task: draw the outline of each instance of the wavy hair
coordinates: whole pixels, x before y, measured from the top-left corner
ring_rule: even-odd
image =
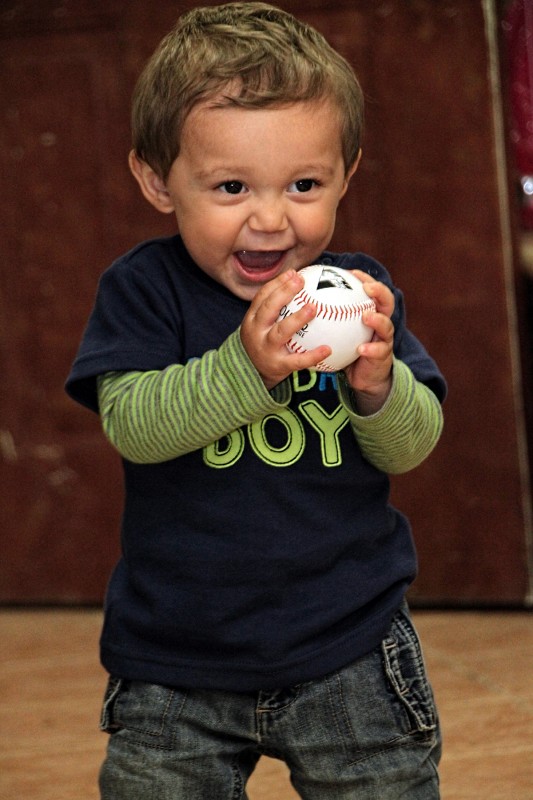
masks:
[[[140,75],[133,95],[132,112],[132,143],[137,156],[149,164],[161,178],[166,179],[179,152],[181,131],[187,115],[196,104],[216,97],[216,105],[231,105],[246,108],[279,107],[299,101],[310,102],[331,98],[339,110],[344,163],[347,171],[358,155],[363,125],[363,94],[351,66],[316,30],[289,13],[263,2],[235,2],[216,6],[196,8],[182,15],[174,29],[165,36]]]

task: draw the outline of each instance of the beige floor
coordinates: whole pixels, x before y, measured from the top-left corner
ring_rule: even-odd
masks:
[[[107,738],[97,728],[100,700],[106,678],[96,658],[101,613],[96,611],[0,610],[0,800],[93,800],[97,799],[96,777]],[[441,770],[443,800],[533,800],[533,616],[526,612],[417,612],[414,616],[424,644],[426,659],[440,709],[445,739],[445,753]],[[294,800],[297,796],[291,788],[283,764],[263,758],[249,785],[249,800]]]

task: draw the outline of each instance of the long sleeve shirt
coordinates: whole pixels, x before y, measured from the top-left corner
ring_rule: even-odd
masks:
[[[94,308],[66,386],[72,397],[100,414],[106,433],[122,455],[125,487],[121,558],[110,579],[101,645],[102,663],[114,675],[173,686],[241,690],[277,688],[323,676],[378,646],[416,573],[416,556],[408,520],[389,503],[389,473],[411,470],[429,454],[440,435],[445,384],[437,365],[406,326],[403,297],[381,265],[366,255],[323,253],[320,261],[349,269],[361,268],[389,285],[395,294],[393,387],[383,408],[369,417],[359,417],[343,375],[299,371],[268,392],[242,347],[238,329],[249,304],[233,295],[195,266],[179,237],[147,241],[116,261],[102,276]]]

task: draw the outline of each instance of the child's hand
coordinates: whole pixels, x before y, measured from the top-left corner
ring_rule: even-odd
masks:
[[[330,355],[332,349],[327,346],[321,346],[307,352],[299,354],[290,353],[285,343],[299,330],[316,315],[316,307],[310,304],[305,305],[298,311],[278,321],[280,311],[304,285],[304,279],[294,270],[289,270],[263,286],[255,296],[241,326],[241,340],[248,355],[269,390],[282,381],[294,371],[311,368]]]
[[[364,312],[363,322],[375,331],[371,341],[358,347],[359,358],[343,370],[354,392],[359,413],[365,415],[374,413],[380,409],[389,394],[392,381],[393,345],[394,327],[390,318],[394,310],[394,297],[389,288],[362,271],[354,270],[353,272],[364,284],[365,292],[375,301],[376,311]]]

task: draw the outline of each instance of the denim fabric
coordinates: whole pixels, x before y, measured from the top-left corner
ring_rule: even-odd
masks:
[[[440,755],[440,733],[432,693],[427,681],[419,641],[406,609],[400,610],[380,647],[351,665],[320,680],[274,691],[237,694],[213,691],[181,690],[111,678],[105,695],[101,727],[111,734],[100,778],[102,800],[245,800],[245,785],[262,753],[287,762],[293,785],[303,800],[437,800],[439,796],[437,766]]]

